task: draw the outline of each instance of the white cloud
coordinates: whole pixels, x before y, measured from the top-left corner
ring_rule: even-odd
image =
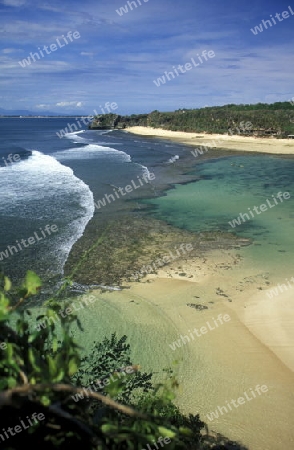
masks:
[[[21,37],[22,41],[28,41],[34,38],[40,40],[40,44],[42,44],[42,41],[57,36],[61,36],[64,32],[64,23],[57,24],[55,23],[39,23],[30,21],[22,20],[16,20],[3,23],[3,27],[0,28],[0,32],[4,33],[12,39],[17,39],[18,43]]]
[[[26,0],[2,0],[2,2],[1,3],[7,6],[16,7],[18,7],[24,5],[26,2]]]
[[[59,12],[64,12],[64,9],[59,8],[48,4],[49,3],[43,3],[45,4],[38,5],[38,8],[42,10],[48,10],[46,11],[56,12],[61,13]]]
[[[35,108],[42,109],[44,109],[50,107],[50,105],[46,104],[38,104],[40,105],[35,105]]]
[[[81,56],[91,56],[89,57],[94,56],[94,53],[92,52],[81,52],[81,54],[80,52]]]
[[[1,64],[0,78],[7,78],[7,81],[12,84],[15,82],[13,77],[16,77],[22,80],[22,82],[29,78],[35,84],[36,81],[32,79],[33,76],[37,76],[40,74],[44,74],[44,76],[52,74],[61,74],[72,70],[72,67],[64,61],[38,61],[29,65],[22,69],[17,59],[13,59],[8,55],[0,55],[0,66]]]
[[[56,103],[56,105],[54,106],[61,107],[66,107],[70,106],[81,107],[83,106],[83,102],[79,101],[78,102],[76,101],[73,101],[69,102],[62,102]]]
[[[6,48],[2,50],[2,53],[7,54],[9,54],[21,51],[23,50],[11,48]]]
[[[105,19],[99,16],[92,16],[92,7],[90,7],[90,12],[83,11],[71,9],[69,9],[65,6],[63,7],[59,7],[53,6],[47,3],[42,4],[37,6],[37,8],[42,10],[54,12],[65,15],[72,20],[77,24],[92,25],[112,24],[115,23],[111,20]]]

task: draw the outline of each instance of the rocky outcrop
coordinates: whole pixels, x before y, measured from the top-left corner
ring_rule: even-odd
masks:
[[[147,114],[141,115],[123,116],[115,114],[109,113],[111,114],[107,114],[95,116],[88,128],[91,130],[117,129],[123,129],[127,127],[134,126],[147,126]]]
[[[89,126],[89,129],[95,130],[104,129],[114,129],[117,127],[120,116],[115,114],[103,114],[105,115],[101,115],[95,116],[95,117]]]

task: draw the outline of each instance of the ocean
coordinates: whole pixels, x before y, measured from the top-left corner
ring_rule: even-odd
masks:
[[[1,219],[0,242],[0,270],[14,280],[20,280],[28,269],[36,271],[48,284],[62,279],[64,266],[72,247],[83,234],[87,225],[96,212],[102,219],[112,217],[119,211],[129,211],[136,205],[135,201],[140,198],[157,195],[168,186],[171,180],[181,179],[180,163],[175,167],[181,155],[187,155],[187,149],[179,145],[172,145],[168,142],[136,137],[124,132],[108,130],[99,131],[79,129],[60,138],[60,131],[65,129],[70,123],[78,123],[72,118],[0,118],[0,209]],[[155,173],[156,180],[144,182],[150,173]],[[127,192],[118,190],[130,185],[134,188]],[[94,208],[100,201],[106,200],[105,206]],[[59,231],[50,232],[52,226]]]

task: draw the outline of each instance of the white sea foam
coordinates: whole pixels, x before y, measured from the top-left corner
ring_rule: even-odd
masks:
[[[89,144],[83,147],[76,147],[54,153],[54,157],[56,157],[59,161],[63,161],[77,159],[94,159],[103,158],[116,159],[122,162],[131,162],[131,156],[124,152],[110,147],[106,147],[96,144]]]
[[[72,169],[61,164],[53,156],[45,155],[38,151],[33,150],[30,158],[4,168],[0,168],[0,211],[2,215],[37,221],[46,221],[51,224],[62,223],[62,229],[52,239],[52,251],[56,258],[58,271],[62,271],[64,264],[73,245],[82,235],[87,224],[94,214],[94,198],[89,186],[75,176]]]
[[[109,130],[101,131],[100,135],[101,133],[101,135],[106,134],[108,134],[114,131],[115,130],[111,129]]]
[[[65,137],[66,136],[70,136],[84,133],[86,130],[81,130],[79,131],[75,131],[70,133],[66,133]]]
[[[145,166],[138,163],[138,164],[143,170],[142,175],[147,175],[148,177],[149,178],[151,174],[150,173],[149,169]]]
[[[172,164],[173,163],[180,158],[179,155],[176,155],[172,157],[168,160],[168,163]]]
[[[85,144],[90,142],[92,141],[86,138],[87,137],[79,136],[83,134],[84,134],[86,130],[80,130],[82,131],[77,131],[69,133],[66,133],[64,137],[70,140],[75,143],[85,143]]]

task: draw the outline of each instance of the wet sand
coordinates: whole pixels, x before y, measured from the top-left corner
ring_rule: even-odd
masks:
[[[293,363],[294,343],[293,335],[294,313],[278,298],[270,304],[264,290],[258,291],[262,282],[259,274],[254,273],[231,252],[231,256],[223,252],[214,251],[208,256],[206,261],[194,260],[179,265],[182,271],[175,268],[161,271],[157,276],[147,276],[154,279],[147,291],[142,284],[134,286],[134,291],[140,296],[156,302],[174,324],[177,330],[174,340],[179,339],[180,335],[190,337],[190,342],[173,351],[168,344],[167,351],[172,352],[181,362],[179,404],[187,411],[200,412],[201,416],[213,430],[224,434],[235,440],[240,440],[252,450],[264,449],[273,450],[291,448],[294,443],[294,434],[290,427],[289,418],[294,414],[294,399],[292,394],[294,385]],[[257,398],[210,422],[206,415],[234,399],[255,388],[258,384],[268,386],[268,392]],[[236,291],[236,286],[250,276],[252,280],[252,284],[243,291]],[[221,324],[216,320],[219,314],[228,314],[232,320]],[[187,303],[209,307],[204,310],[188,307]],[[198,335],[193,342],[190,332],[197,327]],[[208,331],[204,334],[198,332],[204,325]],[[179,281],[182,276],[178,273],[186,273],[185,281]],[[285,321],[290,325],[285,332]],[[265,290],[265,279],[262,284]],[[225,292],[220,288],[226,287]],[[194,279],[189,278],[192,274]]]
[[[266,294],[270,292],[270,289],[254,295],[250,299],[248,304],[242,315],[242,321],[255,336],[275,353],[283,363],[294,372],[294,324],[293,301],[293,287],[288,287],[288,291],[281,292],[276,296],[269,298]]]
[[[200,413],[200,417],[208,424],[210,429],[223,434],[229,438],[241,442],[251,450],[281,450],[294,447],[294,432],[291,426],[291,418],[294,412],[294,380],[292,355],[293,351],[293,312],[278,298],[270,307],[266,294],[268,287],[266,278],[242,259],[235,249],[227,250],[210,250],[205,255],[177,260],[159,269],[157,274],[149,274],[139,282],[125,283],[129,288],[121,291],[104,293],[96,291],[97,303],[90,309],[78,314],[85,328],[82,338],[85,345],[114,330],[120,335],[124,333],[128,335],[134,352],[134,363],[140,364],[143,370],[151,370],[158,374],[163,367],[170,367],[177,360],[176,372],[180,385],[177,402],[185,413]],[[207,415],[230,402],[250,393],[258,385],[266,385],[269,391],[248,401],[210,421]],[[190,334],[195,328],[199,331],[203,326],[207,328],[206,333],[197,335],[192,339]],[[186,343],[173,350],[171,345],[182,336]],[[229,316],[230,320],[221,324],[218,320],[219,314]],[[288,332],[280,333],[286,319],[289,323]],[[97,327],[103,317],[103,329]],[[76,337],[79,338],[79,331],[75,330]]]
[[[176,360],[176,372],[180,385],[177,401],[184,413],[199,414],[211,429],[244,444],[251,450],[282,450],[294,447],[294,432],[291,425],[294,409],[293,389],[294,385],[294,316],[290,290],[270,300],[266,293],[280,280],[278,275],[269,277],[262,266],[250,263],[246,253],[232,245],[219,248],[218,244],[211,249],[206,243],[203,248],[199,247],[197,252],[158,269],[157,273],[148,275],[139,282],[130,282],[131,271],[123,284],[126,289],[113,292],[94,291],[98,301],[92,307],[79,313],[79,317],[85,328],[84,332],[74,329],[75,338],[82,341],[85,349],[89,349],[93,342],[116,331],[119,336],[126,334],[133,350],[134,364],[140,364],[144,371],[153,371],[160,380],[162,368],[171,367]],[[222,140],[221,148],[281,154],[294,154],[294,141],[221,136]],[[130,268],[132,272],[165,253],[171,243],[191,242],[189,233],[170,238],[170,229],[167,234],[166,250],[160,236],[152,237],[151,242],[158,241],[160,251],[147,240],[144,244],[145,251],[138,263],[137,254],[142,252],[139,245]],[[258,385],[266,385],[269,391],[210,421],[207,415],[230,402],[249,393]],[[182,143],[195,146],[207,141],[208,135],[195,139],[183,132],[181,137],[172,137]],[[149,135],[171,139],[170,132],[155,134],[153,129],[144,129]],[[209,328],[208,323],[212,328],[192,340],[191,333],[194,329]],[[219,314],[231,317],[228,322],[215,326]],[[180,340],[189,341],[173,350],[173,342]],[[93,263],[93,271],[100,275],[100,269]],[[209,135],[210,140],[221,137]],[[103,283],[108,283],[108,278],[102,278]],[[117,261],[121,264],[119,251]],[[143,134],[141,127],[137,134]],[[102,251],[98,246],[97,253]]]

